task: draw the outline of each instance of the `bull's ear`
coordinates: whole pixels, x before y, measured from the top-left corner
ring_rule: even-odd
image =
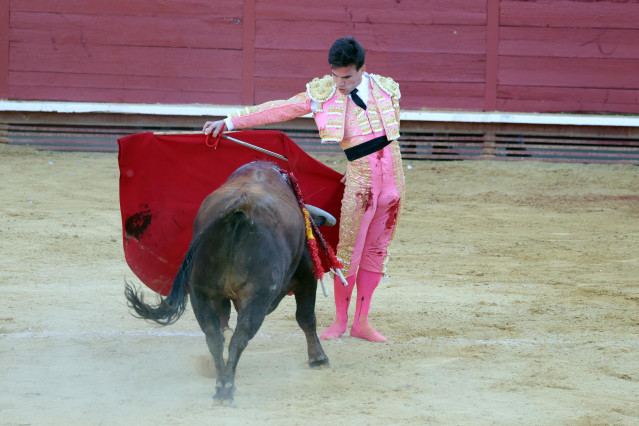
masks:
[[[315,223],[318,227],[325,224],[329,226],[334,226],[336,223],[336,219],[329,213],[317,207],[310,205],[306,204],[305,206],[312,218]]]

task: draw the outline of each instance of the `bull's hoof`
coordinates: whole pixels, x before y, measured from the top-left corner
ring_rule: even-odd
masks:
[[[327,356],[326,357],[315,360],[309,360],[309,365],[311,368],[330,367],[330,362]]]
[[[229,407],[235,407],[235,404],[233,399],[219,399],[216,397],[214,397],[213,400],[214,400],[214,404],[218,406]]]
[[[230,407],[234,407],[234,400],[233,395],[220,395],[219,391],[213,398],[215,404],[221,406]]]
[[[226,383],[222,386],[219,382],[216,386],[216,393],[213,398],[215,403],[222,406],[230,407],[234,406],[234,394],[235,388],[232,383]]]
[[[230,407],[234,408],[235,407],[235,403],[233,399],[229,400],[227,399],[223,399],[221,400],[214,397],[214,404],[218,406],[226,407]]]

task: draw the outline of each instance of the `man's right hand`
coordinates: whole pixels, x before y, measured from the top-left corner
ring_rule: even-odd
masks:
[[[213,137],[216,137],[223,128],[225,124],[224,120],[219,120],[214,122],[208,121],[206,122],[202,130],[204,134],[209,135],[207,134],[212,134]]]

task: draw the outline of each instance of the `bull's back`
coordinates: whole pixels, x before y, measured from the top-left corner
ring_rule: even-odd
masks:
[[[258,225],[265,226],[277,225],[284,230],[295,232],[300,228],[304,228],[304,220],[296,199],[287,180],[272,163],[262,162],[254,162],[243,166],[231,175],[225,184],[209,195],[202,203],[194,224],[194,235],[209,227],[213,220],[218,220],[236,212],[241,211]]]
[[[228,287],[230,283],[261,282],[282,285],[287,282],[295,271],[305,248],[305,230],[304,219],[294,195],[286,179],[278,170],[269,165],[251,163],[252,167],[245,166],[233,174],[224,185],[208,196],[202,204],[194,225],[194,240],[200,237],[202,246],[197,256],[201,261],[210,262],[218,275],[219,280],[225,282],[226,291],[236,291]]]

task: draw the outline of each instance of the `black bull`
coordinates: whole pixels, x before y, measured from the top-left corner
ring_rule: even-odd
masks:
[[[306,336],[310,366],[329,364],[316,333],[315,303],[317,282],[314,277],[312,260],[306,245],[305,221],[288,179],[275,165],[265,162],[254,162],[241,167],[232,174],[224,185],[209,195],[203,202],[194,221],[194,234],[188,251],[167,297],[155,306],[145,305],[141,294],[127,283],[125,293],[130,306],[140,317],[165,325],[174,323],[184,312],[189,292],[192,307],[197,320],[206,337],[207,344],[214,361],[217,375],[215,399],[221,402],[233,401],[235,371],[241,354],[260,327],[266,316],[273,311],[288,293],[293,292],[296,300],[296,320]],[[238,314],[236,327],[228,348],[228,359],[226,364],[223,357],[224,338],[222,328],[228,325],[231,300]]]

